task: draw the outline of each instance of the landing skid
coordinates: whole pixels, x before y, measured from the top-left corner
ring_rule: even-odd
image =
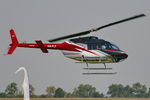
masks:
[[[88,62],[86,60],[83,54],[82,57],[82,61],[87,64],[85,65],[88,67],[84,68],[83,69],[88,71],[87,73],[83,73],[83,75],[110,75],[117,74],[117,72],[96,72],[90,73],[89,71],[92,70],[112,70],[112,68],[107,68],[106,64],[104,62],[103,65],[104,63],[104,68],[89,68]]]
[[[104,63],[104,68],[89,68],[88,62],[86,60],[83,54],[82,57],[82,62],[86,63],[86,66],[88,67],[82,69],[89,71],[86,73],[81,73],[84,75],[110,75],[117,74],[117,72],[95,72],[91,73],[90,70],[106,70],[104,71],[108,70],[112,70],[112,68],[107,68],[106,64],[104,62],[103,65]]]
[[[93,71],[97,70],[95,71],[99,70],[103,70],[107,71],[108,70],[112,70],[112,68],[83,68],[84,70],[88,70],[88,72],[86,73],[81,73],[84,75],[113,75],[118,73],[116,72],[92,72],[92,73],[89,71]]]
[[[117,72],[114,72],[110,73],[81,73],[84,75],[112,75],[117,74]]]
[[[112,70],[112,68],[82,68],[85,70]]]

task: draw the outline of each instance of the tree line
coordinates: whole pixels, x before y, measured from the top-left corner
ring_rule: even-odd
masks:
[[[97,91],[96,88],[91,85],[87,84],[80,84],[78,87],[74,88],[73,92],[67,92],[63,89],[59,87],[60,88],[56,88],[55,86],[50,86],[46,87],[45,92],[45,94],[37,95],[35,93],[35,89],[31,84],[29,85],[30,97],[35,98],[68,98],[78,97],[83,98],[100,98],[117,97],[122,97],[129,98],[127,97],[134,98],[149,98],[150,96],[150,88],[148,88],[144,85],[138,82],[139,83],[134,83],[132,86],[128,85],[125,86],[121,84],[113,84],[108,87],[108,90],[106,94],[104,96],[104,94]],[[17,83],[13,82],[8,85],[7,86],[4,92],[0,92],[0,98],[22,98],[23,96],[23,92],[18,89]]]

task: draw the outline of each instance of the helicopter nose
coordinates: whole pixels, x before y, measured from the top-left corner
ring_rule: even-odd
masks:
[[[123,54],[121,54],[123,59],[125,59],[129,56],[125,53]]]
[[[119,54],[115,56],[116,60],[116,62],[119,62],[124,60],[128,58],[128,55],[125,53],[121,53],[123,54]]]

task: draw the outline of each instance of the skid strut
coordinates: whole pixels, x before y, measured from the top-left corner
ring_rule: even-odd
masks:
[[[102,64],[104,64],[104,68],[89,68],[87,63],[87,66],[87,67],[82,69],[87,70],[89,71],[86,73],[81,73],[84,75],[113,75],[118,73],[116,72],[89,72],[90,70],[94,70],[92,71],[97,70],[103,70],[107,71],[108,70],[112,70],[112,68],[107,68],[105,63]],[[86,61],[84,58],[84,55],[83,58],[84,62],[88,63]]]

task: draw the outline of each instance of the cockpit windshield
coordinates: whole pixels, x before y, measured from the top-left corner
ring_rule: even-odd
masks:
[[[114,50],[120,50],[119,47],[114,44],[111,44],[111,49]]]
[[[79,43],[82,44],[87,45],[87,48],[90,50],[103,49],[116,50],[120,50],[119,47],[114,44],[111,43],[102,39],[98,39],[97,37],[91,36],[90,37],[86,37],[80,38],[72,39],[69,41],[79,44]]]
[[[99,49],[103,49],[116,50],[120,50],[119,47],[114,44],[113,44],[109,42],[105,41],[106,42],[102,42],[90,43],[88,45],[88,49],[91,50]]]
[[[109,42],[105,41],[106,42],[102,45],[101,46],[102,50],[103,49],[116,50],[120,50],[119,47],[114,44],[113,44]]]

